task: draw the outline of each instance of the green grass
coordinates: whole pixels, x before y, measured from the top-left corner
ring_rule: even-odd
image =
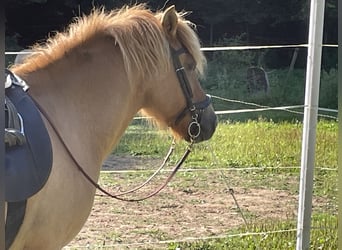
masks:
[[[210,141],[201,143],[195,146],[186,163],[184,168],[206,168],[207,170],[219,168],[230,170],[239,169],[238,173],[231,170],[228,175],[231,185],[249,188],[260,188],[284,190],[292,194],[298,195],[298,184],[300,172],[302,123],[298,122],[276,122],[261,119],[253,121],[240,122],[221,121],[214,136]],[[317,125],[316,154],[316,162],[314,180],[314,198],[322,200],[324,205],[313,208],[311,239],[311,249],[337,249],[337,138],[337,122],[325,120],[320,120]],[[295,231],[277,233],[250,235],[245,235],[233,237],[228,235],[241,234],[248,232],[255,233],[284,230],[296,230],[295,216],[287,221],[272,221],[252,223],[249,228],[243,227],[227,232],[227,237],[222,239],[208,240],[169,244],[169,249],[222,249],[295,249],[296,235]],[[137,155],[145,157],[162,159],[167,151],[172,139],[167,132],[153,129],[144,123],[134,122],[130,127],[113,153],[125,155]],[[197,183],[205,183],[207,172],[186,172],[178,174],[178,178],[186,183],[195,180],[204,180]],[[185,150],[186,143],[178,141],[176,153],[171,159],[171,163],[175,162]],[[139,173],[140,177],[144,175],[148,176],[148,173]],[[282,168],[291,166],[295,168]],[[129,179],[134,180],[133,175]]]
[[[169,250],[180,249],[213,250],[219,249],[221,250],[240,249],[246,249],[250,250],[259,249],[296,249],[296,225],[295,221],[277,221],[271,223],[269,222],[254,224],[250,226],[249,231],[244,227],[233,231],[227,232],[228,236],[224,238],[211,240],[169,244]],[[314,215],[312,219],[311,242],[310,249],[321,249],[332,250],[337,249],[338,240],[337,235],[337,217],[327,214],[321,214],[317,215]]]
[[[197,144],[188,158],[183,168],[198,168],[213,169],[218,168],[229,169],[242,169],[245,176],[254,181],[246,185],[250,187],[261,187],[286,190],[296,195],[299,188],[295,185],[289,185],[293,180],[297,181],[300,174],[302,124],[298,122],[293,123],[287,122],[276,123],[271,121],[260,120],[245,122],[234,122],[224,121],[219,123],[217,130],[210,141]],[[314,186],[314,195],[331,199],[336,199],[337,193],[337,122],[321,120],[317,124],[316,147],[316,160]],[[113,153],[120,154],[162,159],[168,150],[172,139],[165,131],[159,131],[146,127],[146,124],[135,124],[130,127]],[[170,158],[170,164],[174,164],[182,155],[186,147],[186,143],[178,142],[174,155]],[[272,181],[265,182],[265,176]]]
[[[245,167],[279,167],[300,166],[301,153],[302,125],[300,122],[282,122],[278,123],[259,119],[258,121],[238,122],[234,122],[224,121],[220,122],[214,135],[210,141],[195,145],[193,152],[187,160],[187,164],[196,167]],[[137,123],[130,126],[113,153],[135,155],[154,158],[162,158],[166,153],[172,140],[168,133],[164,131],[157,131],[151,128],[146,127],[146,124],[139,124]],[[321,120],[317,125],[316,167],[337,168],[337,122]],[[176,153],[176,158],[182,154],[187,143],[182,142],[178,142]]]

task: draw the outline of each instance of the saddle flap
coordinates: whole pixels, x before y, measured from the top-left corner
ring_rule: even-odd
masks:
[[[52,148],[50,138],[41,116],[35,104],[28,94],[18,85],[12,84],[13,85],[5,90],[5,94],[15,106],[23,121],[24,127],[24,133],[27,141],[22,145],[6,146],[5,151],[5,200],[8,202],[12,202],[24,200],[30,197],[40,190],[45,184],[50,174],[52,166]]]

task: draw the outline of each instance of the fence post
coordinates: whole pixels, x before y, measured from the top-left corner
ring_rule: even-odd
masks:
[[[313,178],[315,158],[316,135],[316,131],[318,107],[319,88],[321,65],[322,43],[323,32],[324,10],[325,3],[324,0],[311,0],[310,13],[310,18],[308,44],[308,50],[306,74],[305,102],[303,126],[301,162],[301,170],[299,192],[298,212],[297,231],[297,239],[296,250],[305,250],[310,248],[310,236],[311,222],[312,204]]]
[[[341,66],[342,50],[341,46],[342,44],[342,34],[341,30],[339,30],[338,35],[338,56],[339,60],[338,67],[338,111],[339,109],[338,116],[339,123],[338,130],[338,169],[339,173],[338,178],[338,190],[339,190],[337,199],[339,208],[338,215],[338,221],[342,222],[342,121],[342,84],[341,86],[342,78],[342,64]],[[338,227],[338,249],[342,249],[342,227],[341,223]],[[338,26],[342,28],[342,18],[341,14],[339,15],[338,16]],[[342,5],[340,1],[338,4],[338,13],[342,13]]]
[[[0,136],[1,140],[0,145],[0,250],[5,249],[5,183],[4,177],[5,169],[5,159],[4,155],[5,153],[4,138],[5,120],[4,122],[5,117],[4,112],[4,93],[5,71],[5,19],[4,4],[2,1],[1,6],[0,13],[0,32],[1,36],[0,41],[0,54],[1,52],[0,61],[0,83],[1,87],[0,94],[0,113],[2,114],[0,120]]]

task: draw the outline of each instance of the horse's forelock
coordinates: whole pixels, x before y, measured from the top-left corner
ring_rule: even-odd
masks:
[[[191,22],[187,20],[183,19],[182,15],[181,17],[180,15],[180,20],[178,24],[178,27],[177,32],[178,38],[183,46],[187,49],[194,59],[196,63],[199,75],[203,76],[204,74],[205,69],[206,65],[206,60],[200,48],[201,48],[200,42],[198,37],[195,31],[196,25]]]
[[[176,33],[176,37],[179,41],[187,50],[191,54],[195,61],[197,66],[197,70],[200,76],[203,76],[206,66],[206,60],[203,53],[201,51],[201,46],[200,41],[196,33],[196,25],[190,21],[184,18],[190,14],[190,12],[181,11],[177,13],[178,19],[178,24]],[[160,12],[156,14],[157,19],[161,20],[164,12]]]

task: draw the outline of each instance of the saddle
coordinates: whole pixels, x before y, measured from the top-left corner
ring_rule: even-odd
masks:
[[[50,138],[39,111],[34,102],[27,93],[28,87],[25,82],[11,72],[6,69],[5,98],[5,200],[8,202],[16,202],[25,200],[39,191],[45,184],[50,174],[52,166],[52,148]]]

